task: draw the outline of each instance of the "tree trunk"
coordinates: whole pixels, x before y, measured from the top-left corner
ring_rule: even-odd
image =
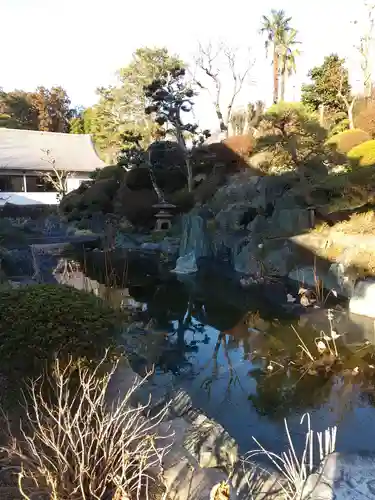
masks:
[[[319,123],[321,127],[324,127],[324,122],[325,108],[324,104],[320,104],[319,107]]]
[[[285,96],[286,80],[287,76],[286,67],[286,63],[285,59],[282,63],[281,74],[281,82],[280,99],[281,101],[285,101]]]
[[[193,190],[193,181],[192,166],[187,152],[187,154],[185,160],[186,167],[187,171],[188,189],[188,190],[190,194]]]
[[[177,126],[176,128],[176,136],[177,142],[183,151],[184,153],[187,178],[188,187],[188,191],[192,193],[194,185],[193,178],[192,165],[190,161],[190,156],[189,158],[190,153],[187,148],[183,133]]]
[[[228,132],[228,126],[225,124],[222,113],[221,112],[219,102],[215,103],[215,109],[217,117],[219,121],[220,127],[220,131],[223,132]]]
[[[286,72],[284,71],[281,76],[281,87],[280,96],[280,100],[283,101],[285,100],[285,95],[286,77]]]
[[[355,99],[353,99],[353,100],[349,106],[348,107],[348,113],[349,127],[350,129],[354,129],[355,128],[354,123],[353,108],[354,110]]]
[[[165,198],[163,193],[157,184],[156,178],[154,173],[153,166],[151,162],[151,152],[149,151],[148,155],[147,164],[151,181],[154,190],[157,195],[159,204],[160,202],[165,202]]]
[[[163,193],[158,186],[156,180],[153,170],[152,165],[149,165],[149,172],[151,181],[153,188],[156,193],[158,198],[158,202],[160,203],[165,201],[164,195]]]
[[[278,100],[279,90],[279,61],[277,49],[276,45],[274,45],[273,60],[273,104],[277,104]]]

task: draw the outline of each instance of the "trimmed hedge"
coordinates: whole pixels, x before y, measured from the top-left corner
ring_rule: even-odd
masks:
[[[366,132],[360,129],[353,129],[351,130],[346,130],[342,132],[331,137],[326,143],[331,146],[335,148],[336,151],[342,154],[346,154],[350,151],[355,147],[367,141],[371,140],[370,135]]]
[[[350,161],[354,166],[367,167],[371,166],[375,166],[375,140],[370,140],[355,147],[349,151],[348,155],[347,155]]]
[[[102,356],[105,349],[114,345],[114,337],[121,320],[121,315],[110,307],[102,300],[91,294],[63,285],[42,284],[0,291],[0,356],[1,362],[0,369],[20,370],[25,375],[33,372],[35,368],[40,367],[57,354],[63,359],[68,355],[72,355],[74,359],[86,359],[90,361]]]

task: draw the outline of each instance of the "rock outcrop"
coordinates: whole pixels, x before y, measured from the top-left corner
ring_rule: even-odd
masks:
[[[182,227],[182,235],[179,254],[174,271],[179,274],[190,274],[196,272],[198,268],[197,264],[198,258],[207,257],[211,255],[211,245],[207,229],[207,220],[198,214],[191,213],[183,216]]]
[[[198,269],[197,262],[200,257],[211,257],[219,261],[229,263],[234,271],[246,275],[259,275],[287,276],[295,264],[294,247],[287,239],[292,236],[307,231],[310,226],[310,214],[308,208],[291,194],[291,181],[284,178],[255,176],[250,172],[242,172],[231,176],[229,182],[219,190],[206,206],[206,214],[202,214],[192,222],[196,216],[192,213],[184,219],[182,245],[177,270],[185,273],[194,272]]]
[[[353,293],[350,299],[349,306],[349,311],[354,314],[375,318],[375,279],[368,279],[366,280],[359,280],[356,284],[354,288]]]

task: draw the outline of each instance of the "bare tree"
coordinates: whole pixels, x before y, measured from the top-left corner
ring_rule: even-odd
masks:
[[[52,155],[50,150],[46,149],[41,151],[46,155],[41,159],[46,162],[50,165],[52,172],[48,171],[39,172],[39,175],[43,177],[46,181],[50,183],[57,192],[57,194],[59,201],[67,194],[67,179],[72,176],[72,173],[65,170],[59,170],[56,164],[56,159]]]
[[[201,78],[194,75],[194,79],[197,85],[210,93],[218,120],[220,125],[220,129],[227,137],[229,134],[229,127],[235,102],[249,77],[250,71],[254,64],[254,59],[251,57],[249,49],[244,65],[240,60],[238,49],[228,46],[221,42],[215,46],[212,42],[205,46],[199,43],[198,54],[195,59],[196,67],[202,75],[206,76],[213,82],[213,89],[201,82]],[[223,77],[227,73],[229,73],[232,84],[230,91],[225,93],[229,96],[225,114],[223,111],[222,96],[223,90]]]
[[[353,111],[355,103],[358,97],[357,95],[352,96],[354,97],[349,98],[342,93],[342,90],[344,78],[344,74],[342,72],[341,76],[339,88],[337,95],[342,99],[347,109],[348,118],[349,122],[349,126],[350,130],[355,128],[354,124],[354,120]]]
[[[230,122],[234,135],[241,135],[247,133],[251,133],[255,138],[258,132],[257,128],[261,120],[264,111],[265,105],[262,101],[257,101],[255,104],[251,103],[248,104],[246,109],[233,110],[232,113]]]
[[[247,110],[245,109],[237,109],[239,110],[234,110],[231,117],[231,125],[234,135],[240,135],[244,134],[247,128]]]
[[[364,4],[366,11],[366,18],[367,16],[365,32],[360,37],[359,45],[354,47],[358,50],[361,57],[361,67],[363,75],[364,92],[365,98],[370,98],[372,93],[372,47],[374,40],[373,35],[375,23],[375,19],[374,15],[375,11],[375,3],[371,3],[365,0]],[[358,24],[357,20],[352,24]]]

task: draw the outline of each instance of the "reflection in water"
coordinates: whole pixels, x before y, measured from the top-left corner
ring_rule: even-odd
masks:
[[[276,313],[269,309],[266,316],[251,308],[253,303],[236,302],[231,291],[231,301],[223,301],[223,291],[215,295],[215,290],[198,287],[193,289],[171,277],[168,282],[130,282],[126,288],[110,288],[93,281],[89,286],[101,296],[115,305],[129,311],[132,325],[124,338],[134,366],[139,372],[155,365],[155,378],[166,372],[173,374],[175,386],[184,388],[192,398],[194,404],[222,424],[238,442],[243,452],[254,448],[253,435],[267,448],[278,453],[286,446],[283,419],[287,416],[290,429],[297,432],[296,447],[303,445],[304,436],[300,434],[298,439],[300,416],[308,410],[311,414],[314,428],[318,430],[338,424],[337,450],[350,452],[375,450],[375,428],[372,424],[375,414],[375,381],[374,320],[349,316],[344,312],[336,311],[332,319],[328,320],[326,311],[316,309],[292,322],[278,318]],[[331,331],[335,332],[338,357],[332,357],[331,352],[318,352],[316,339]],[[79,278],[71,276],[66,282],[75,286]],[[301,345],[311,354],[310,359]]]

